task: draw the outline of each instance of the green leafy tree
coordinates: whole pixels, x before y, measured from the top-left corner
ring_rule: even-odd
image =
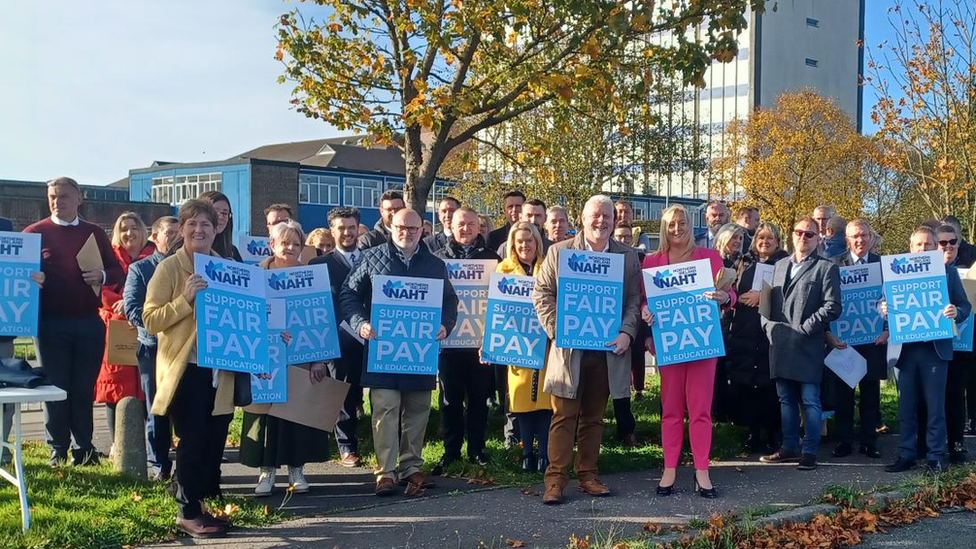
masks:
[[[712,60],[729,61],[737,54],[736,35],[746,27],[745,10],[763,11],[764,0],[505,0],[316,0],[329,11],[325,21],[306,20],[299,9],[284,15],[279,20],[277,57],[286,65],[281,81],[294,81],[293,104],[305,115],[323,120],[339,129],[365,132],[375,144],[400,146],[404,152],[407,202],[413,209],[422,210],[435,177],[449,153],[483,131],[551,103],[583,96],[603,103],[605,110],[622,119],[626,95],[644,96],[649,84],[640,76],[639,68],[649,63],[666,72],[678,74],[686,84],[704,85],[702,76]],[[678,38],[669,46],[647,45],[640,38],[659,32],[669,32]],[[691,40],[689,31],[697,28],[700,40]]]

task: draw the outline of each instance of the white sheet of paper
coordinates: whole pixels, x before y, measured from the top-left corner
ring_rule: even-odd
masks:
[[[363,338],[351,328],[350,324],[345,320],[343,320],[340,325],[340,327],[349,334],[353,336],[360,344],[364,344],[365,342]]]
[[[829,368],[853,389],[866,374],[867,370],[867,364],[866,359],[862,356],[852,347],[849,346],[843,349],[835,349],[830,352],[825,359],[825,365]]]
[[[755,291],[762,291],[762,284],[765,282],[772,286],[775,266],[758,262],[755,266],[755,271],[751,289]]]

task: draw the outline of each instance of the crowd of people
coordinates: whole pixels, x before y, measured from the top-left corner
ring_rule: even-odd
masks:
[[[199,538],[224,535],[230,523],[211,514],[203,501],[220,494],[220,465],[232,415],[236,407],[244,408],[241,462],[258,470],[256,496],[272,494],[278,469],[287,466],[289,488],[298,493],[310,490],[302,467],[329,459],[330,438],[334,435],[342,467],[361,465],[357,427],[369,392],[377,496],[424,494],[430,486],[422,455],[434,389],[438,389],[445,453],[430,473],[438,475],[463,456],[481,466],[492,462],[486,448],[490,400],[503,407],[505,446],[522,448],[524,470],[544,472],[544,504],[561,503],[573,468],[580,491],[594,497],[612,492],[600,479],[598,464],[607,405],[612,400],[618,437],[626,447],[639,445],[631,402],[643,396],[654,323],[642,286],[640,270],[706,259],[717,284],[705,297],[720,307],[726,356],[659,367],[664,467],[656,492],[662,498],[674,493],[687,419],[697,495],[712,499],[720,494],[708,475],[713,423],[725,420],[748,428],[747,446],[767,463],[795,463],[800,471],[815,469],[826,410],[834,412],[838,459],[855,452],[880,460],[877,435],[885,430],[880,413],[880,383],[894,371],[899,392],[899,446],[886,470],[905,471],[921,460],[931,472],[967,460],[963,434],[976,432],[976,353],[954,351],[951,340],[904,344],[890,361],[886,330],[874,343],[853,346],[869,364],[856,392],[823,364],[828,351],[848,347],[829,327],[842,311],[839,267],[879,262],[880,237],[864,219],[845,221],[826,205],[787,228],[764,222],[757,207],[741,207],[734,216],[719,200],[706,204],[704,231],[696,235],[692,214],[677,204],[662,211],[658,236],[636,228],[631,205],[599,194],[587,200],[577,221],[565,209],[512,190],[499,199],[505,223],[495,229],[490,218],[447,195],[436,203],[437,231],[391,190],[379,197],[380,218],[370,230],[355,208],[333,208],[327,226],[306,233],[288,204],[271,204],[265,211],[272,255],[259,265],[267,270],[323,263],[329,269],[336,321],[349,324],[340,334],[340,359],[301,365],[314,383],[329,377],[351,384],[332,434],[268,415],[268,405],[252,404],[250,376],[198,367],[194,302],[207,283],[193,268],[194,252],[242,261],[235,245],[231,200],[212,190],[147,226],[135,213],[123,213],[110,235],[78,215],[83,195],[75,180],[60,177],[47,183],[51,216],[24,229],[42,235],[40,326],[36,341],[37,356],[50,382],[68,391],[68,400],[45,404],[45,425],[52,463],[97,464],[99,456],[92,444],[92,402],[106,403],[110,434],[114,431],[114,407],[124,396],[146,401],[148,459],[157,480],[174,482],[179,529]],[[458,300],[448,277],[444,259],[497,260],[497,272],[535,277],[532,299],[540,324],[552,342],[556,335],[558,255],[562,250],[584,250],[623,255],[624,285],[619,332],[601,352],[548,346],[543,370],[483,362],[479,349],[442,349],[437,375],[377,373],[365,370],[366,342],[378,335],[370,317],[373,280],[380,275],[442,279],[444,286],[438,341],[450,335],[458,316]],[[976,262],[976,249],[962,238],[958,220],[950,216],[920,224],[906,244],[911,252],[941,250],[951,299],[943,315],[961,324],[972,312],[958,272]],[[122,319],[138,329],[138,368],[107,363],[106,321]],[[91,236],[97,244],[104,268],[82,272],[75,257]],[[760,292],[753,289],[758,265],[772,266],[767,316],[760,314]],[[174,466],[169,457],[173,433],[179,438]],[[887,304],[881,299],[877,314],[886,316]]]

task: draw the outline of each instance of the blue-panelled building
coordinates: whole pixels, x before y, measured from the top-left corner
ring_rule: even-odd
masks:
[[[219,190],[230,198],[236,235],[267,235],[263,209],[273,203],[287,203],[297,207],[296,216],[306,230],[327,226],[328,211],[337,206],[353,206],[360,209],[363,223],[371,227],[379,218],[379,197],[388,189],[402,190],[404,183],[404,160],[398,148],[364,147],[356,136],[266,145],[222,161],[186,163],[156,161],[149,167],[130,170],[128,180],[130,201],[165,203],[177,207],[185,201],[209,190]],[[636,219],[657,219],[668,202],[685,204],[693,215],[695,227],[702,226],[702,200],[641,195],[622,196],[611,192],[614,198],[625,198],[633,204]],[[450,181],[437,181],[437,189],[451,187]],[[433,216],[433,202],[428,213]],[[531,196],[531,189],[524,190]]]

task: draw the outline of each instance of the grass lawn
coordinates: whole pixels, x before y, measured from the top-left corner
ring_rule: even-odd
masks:
[[[0,491],[0,544],[4,549],[89,549],[126,546],[175,539],[175,519],[177,506],[172,496],[166,493],[166,484],[138,480],[114,472],[108,462],[92,467],[67,466],[52,468],[47,464],[48,450],[39,444],[28,444],[24,453],[32,523],[26,535],[21,530],[20,507],[15,488],[5,481]],[[230,504],[235,525],[253,527],[272,523],[281,519],[282,515],[247,498],[229,497],[222,501],[210,503],[212,508],[223,509]]]

